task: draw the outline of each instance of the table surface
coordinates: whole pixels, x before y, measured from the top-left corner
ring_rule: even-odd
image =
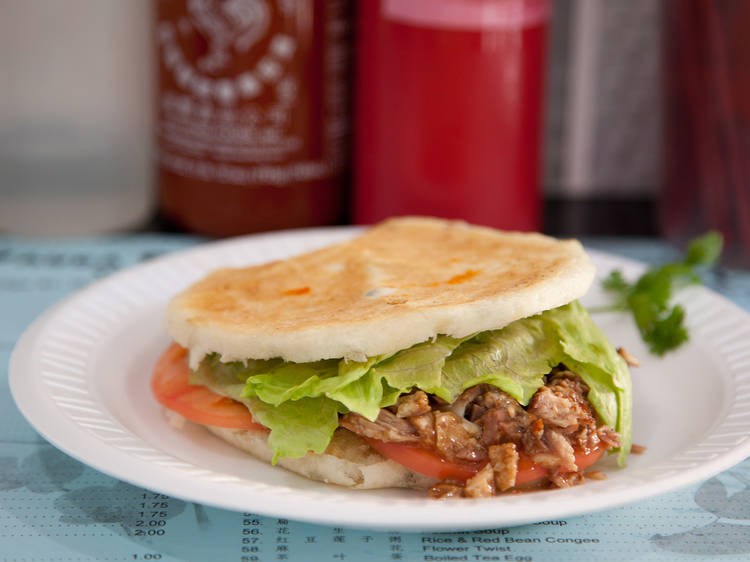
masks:
[[[45,309],[76,290],[119,269],[201,242],[199,238],[176,235],[145,235],[45,240],[0,235],[0,562],[20,561],[235,560],[244,562],[272,560],[423,561],[452,560],[526,561],[677,560],[688,559],[747,560],[750,556],[750,459],[701,484],[639,503],[593,515],[516,527],[464,533],[390,533],[334,528],[223,510],[171,498],[113,479],[74,460],[45,442],[22,417],[9,394],[7,364],[14,345],[26,327]],[[591,238],[583,241],[587,246],[652,263],[674,258],[678,252],[658,239]],[[750,312],[750,272],[721,269],[708,275],[705,283]]]

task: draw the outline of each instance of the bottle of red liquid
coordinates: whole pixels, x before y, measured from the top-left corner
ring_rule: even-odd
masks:
[[[357,18],[357,50],[355,176],[354,221],[368,224],[392,215],[423,214],[454,218],[507,229],[538,230],[541,224],[541,204],[538,184],[543,77],[549,9],[547,0],[380,0],[360,3]]]
[[[347,118],[348,1],[340,0],[157,0],[155,27],[159,70],[157,116],[158,130],[160,207],[166,218],[191,231],[218,236],[224,236],[266,230],[336,223],[344,213],[344,183]]]

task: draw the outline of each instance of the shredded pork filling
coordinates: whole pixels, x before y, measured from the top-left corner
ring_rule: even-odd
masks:
[[[432,488],[431,493],[434,497],[459,496],[486,497],[514,488],[521,454],[547,470],[550,484],[556,487],[566,487],[580,483],[584,477],[576,465],[575,452],[587,453],[597,448],[609,449],[620,446],[620,435],[608,426],[599,424],[587,399],[588,388],[578,375],[560,366],[547,376],[547,382],[534,395],[525,409],[512,397],[493,385],[481,384],[467,389],[451,404],[418,390],[400,397],[396,405],[382,409],[374,422],[354,412],[341,416],[340,425],[359,435],[389,443],[400,443],[427,448],[450,462],[485,462],[484,467],[465,483],[443,481]]]

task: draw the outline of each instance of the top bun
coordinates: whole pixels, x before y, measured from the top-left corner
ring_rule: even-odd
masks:
[[[306,362],[329,358],[344,358],[360,361],[369,356],[392,353],[441,334],[459,337],[486,330],[500,328],[514,321],[565,304],[585,294],[593,279],[595,269],[578,240],[562,241],[538,234],[499,231],[462,222],[418,217],[390,219],[345,242],[288,259],[240,269],[220,269],[174,297],[167,310],[167,329],[171,336],[190,351],[190,363],[194,368],[206,353],[218,352],[224,361],[280,357],[287,361]]]

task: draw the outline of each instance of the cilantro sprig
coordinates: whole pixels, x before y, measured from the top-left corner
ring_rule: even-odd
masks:
[[[634,283],[627,282],[620,271],[615,269],[602,283],[603,288],[616,296],[616,302],[608,310],[631,311],[643,339],[649,346],[652,353],[660,356],[678,347],[689,339],[687,328],[684,326],[685,310],[681,305],[671,305],[670,300],[675,290],[685,286],[702,282],[697,269],[715,265],[721,253],[723,242],[722,236],[718,232],[713,231],[692,240],[682,261],[669,263],[649,269]]]

